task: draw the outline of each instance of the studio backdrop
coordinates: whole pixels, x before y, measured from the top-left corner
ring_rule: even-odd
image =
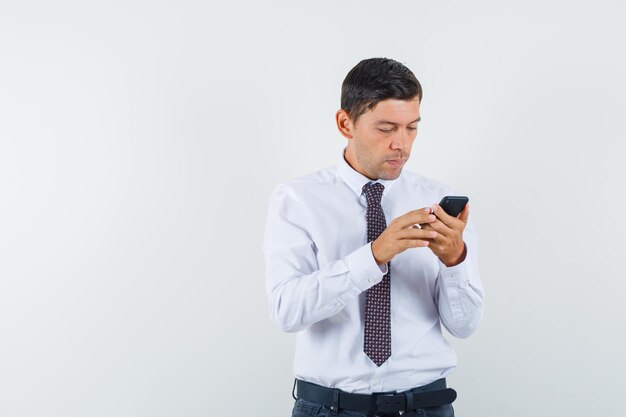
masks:
[[[292,405],[294,334],[283,333],[270,319],[264,284],[263,234],[270,191],[278,184],[334,164],[346,143],[334,124],[345,74],[363,58],[390,57],[410,67],[423,86],[422,120],[407,169],[449,184],[468,197],[480,242],[480,271],[486,294],[485,316],[477,332],[465,341],[444,334],[457,350],[459,366],[447,380],[460,394],[454,405],[458,416],[616,416],[622,414],[622,390],[626,385],[624,324],[626,229],[624,218],[626,64],[623,51],[625,5],[616,1],[331,1],[303,2],[141,1],[4,1],[0,7],[0,417],[289,416]]]

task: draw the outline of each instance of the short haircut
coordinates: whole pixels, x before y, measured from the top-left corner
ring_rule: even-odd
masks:
[[[343,82],[341,94],[341,108],[348,113],[352,121],[356,122],[361,115],[374,107],[379,102],[386,99],[413,100],[416,96],[421,103],[423,94],[421,85],[413,73],[403,64],[388,58],[369,58],[361,61],[350,70]]]

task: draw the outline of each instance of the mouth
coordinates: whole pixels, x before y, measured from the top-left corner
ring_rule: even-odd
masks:
[[[397,167],[402,165],[404,161],[403,159],[393,159],[391,160],[387,160],[386,162],[392,165],[392,166]]]

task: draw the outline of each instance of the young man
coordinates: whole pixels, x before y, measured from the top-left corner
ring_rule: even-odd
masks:
[[[484,297],[478,270],[478,239],[469,215],[469,205],[456,217],[449,216],[437,203],[445,196],[455,194],[453,188],[403,168],[410,155],[420,119],[421,86],[411,71],[399,62],[383,58],[361,60],[348,74],[342,85],[341,108],[335,115],[339,132],[349,141],[336,165],[279,185],[273,191],[270,198],[263,248],[266,260],[266,290],[272,319],[286,332],[297,332],[294,372],[297,395],[292,416],[453,416],[454,390],[447,388],[445,377],[456,367],[457,359],[454,350],[442,335],[441,324],[454,336],[464,339],[474,333],[482,317]]]

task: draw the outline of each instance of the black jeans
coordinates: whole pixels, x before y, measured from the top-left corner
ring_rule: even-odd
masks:
[[[291,417],[376,417],[380,416],[383,417],[400,416],[399,413],[391,414],[377,414],[350,410],[340,409],[334,412],[327,406],[301,399],[295,401]],[[401,417],[454,417],[454,410],[452,404],[441,405],[443,406],[422,409],[406,412]]]

